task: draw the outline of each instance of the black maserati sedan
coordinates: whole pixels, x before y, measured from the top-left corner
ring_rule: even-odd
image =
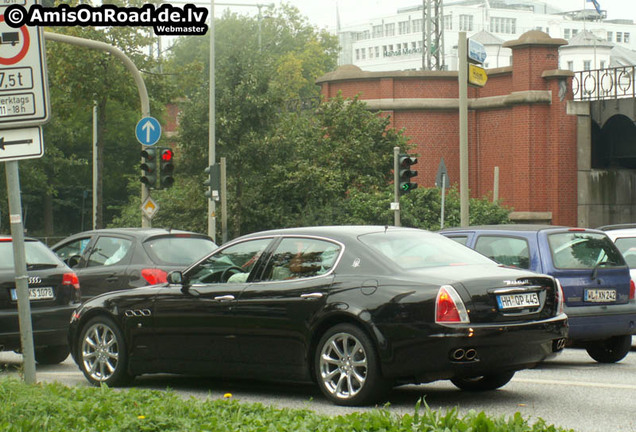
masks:
[[[49,249],[41,241],[26,237],[24,241],[29,299],[30,305],[35,360],[40,364],[56,364],[65,360],[69,354],[69,348],[67,336],[70,318],[73,312],[80,304],[80,287],[77,275]],[[0,351],[22,351],[18,310],[18,300],[12,236],[0,235]]]
[[[82,304],[73,314],[69,334],[73,357],[87,379],[93,384],[124,385],[138,375],[159,372],[266,380],[307,382],[314,381],[330,401],[343,405],[363,405],[379,401],[393,385],[449,379],[462,390],[492,390],[507,384],[517,370],[529,368],[561,351],[568,331],[560,284],[552,277],[502,266],[444,236],[417,229],[376,226],[336,226],[286,229],[251,234],[229,242],[185,270],[170,272],[167,283],[101,295]]]

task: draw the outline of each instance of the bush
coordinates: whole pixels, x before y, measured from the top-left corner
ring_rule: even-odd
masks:
[[[173,391],[141,390],[133,388],[121,392],[104,387],[67,387],[57,383],[30,386],[14,379],[1,379],[0,384],[0,398],[3,402],[3,408],[0,412],[0,430],[9,432],[110,431],[126,432],[217,431],[299,431],[326,432],[385,431],[389,432],[426,431],[543,432],[556,432],[565,430],[546,424],[542,419],[531,425],[518,412],[511,418],[490,418],[484,413],[470,412],[461,418],[455,408],[445,413],[433,411],[425,404],[417,403],[413,415],[398,416],[382,408],[366,412],[358,412],[342,416],[331,417],[319,415],[310,410],[278,409],[258,404],[243,404],[229,398],[213,400],[183,399]]]

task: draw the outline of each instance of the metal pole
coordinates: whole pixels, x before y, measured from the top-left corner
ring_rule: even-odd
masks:
[[[442,173],[441,176],[442,181],[441,190],[441,208],[440,225],[440,229],[444,229],[445,209],[445,189],[446,177],[444,173]]]
[[[458,48],[459,64],[458,76],[459,92],[459,126],[460,132],[459,136],[460,194],[460,226],[465,227],[469,226],[469,186],[468,163],[468,129],[467,125],[468,103],[468,99],[467,95],[468,89],[468,64],[467,41],[466,32],[459,32]]]
[[[395,205],[394,212],[394,225],[398,227],[401,226],[400,216],[399,199],[399,157],[400,147],[395,146],[394,149],[394,200]]]
[[[214,46],[215,42],[214,34],[215,30],[214,21],[214,0],[210,0],[210,24],[209,29],[210,35],[209,39],[210,44],[209,59],[209,156],[208,165],[215,165],[215,154],[215,50]],[[208,199],[208,235],[216,242],[216,203],[214,199]]]
[[[34,347],[27,274],[24,244],[24,232],[20,194],[18,161],[8,161],[5,165],[8,194],[9,208],[14,260],[16,290],[18,299],[18,313],[21,343],[23,357],[24,379],[27,384],[36,384]]]
[[[98,159],[98,122],[97,118],[98,114],[98,110],[97,103],[94,101],[93,114],[93,149],[92,156],[93,160],[92,181],[92,189],[93,193],[92,200],[92,229],[97,229],[97,218],[98,196],[98,172],[99,168]]]
[[[499,189],[499,168],[497,165],[494,169],[494,177],[493,198],[493,202],[497,202],[498,201]]]
[[[227,183],[226,162],[226,158],[221,156],[220,161],[220,176],[221,198],[222,213],[221,217],[222,231],[222,241],[224,245],[228,239],[227,220],[228,215],[227,202]]]

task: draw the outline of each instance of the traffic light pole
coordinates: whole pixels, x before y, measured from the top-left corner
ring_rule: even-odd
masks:
[[[399,187],[400,181],[400,176],[399,174],[400,170],[399,165],[399,161],[400,147],[395,146],[394,149],[394,204],[393,208],[394,212],[394,225],[398,227],[401,226],[399,201],[400,195]]]

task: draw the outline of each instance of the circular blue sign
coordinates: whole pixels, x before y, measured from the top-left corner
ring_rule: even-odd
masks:
[[[151,146],[157,143],[161,136],[161,127],[159,123],[155,118],[149,116],[143,118],[137,123],[135,131],[137,140],[142,144],[147,146]]]

